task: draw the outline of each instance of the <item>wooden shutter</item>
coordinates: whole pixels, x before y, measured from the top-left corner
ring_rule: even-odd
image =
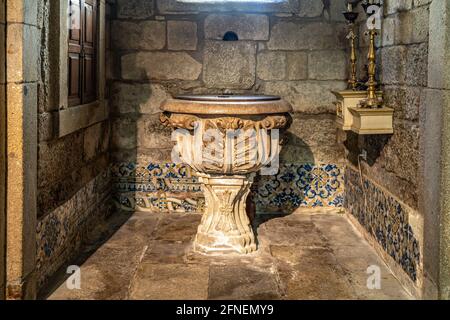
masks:
[[[83,41],[83,94],[82,103],[88,103],[96,100],[96,69],[97,27],[97,9],[96,0],[84,0],[84,11],[83,20],[84,24]]]
[[[71,15],[71,20],[69,34],[69,44],[68,63],[69,77],[68,81],[69,89],[69,106],[73,106],[92,102],[96,100],[97,88],[96,82],[97,78],[96,58],[97,56],[97,14],[98,12],[96,0],[69,0],[69,4]]]
[[[69,10],[70,14],[69,23],[69,40],[68,63],[68,100],[69,106],[72,106],[81,104],[82,95],[81,73],[82,69],[81,65],[82,59],[82,48],[81,17],[82,0],[69,0]]]

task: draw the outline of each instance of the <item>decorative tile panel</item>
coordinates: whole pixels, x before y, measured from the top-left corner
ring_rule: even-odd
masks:
[[[38,288],[42,288],[50,277],[62,266],[69,261],[77,256],[82,246],[86,234],[100,220],[109,214],[111,205],[110,199],[111,185],[111,176],[109,170],[107,170],[98,176],[81,189],[68,201],[38,221],[36,233],[37,254],[36,259],[36,271],[38,284]]]
[[[114,199],[118,206],[123,209],[156,212],[202,212],[204,207],[204,199],[200,184],[186,165],[176,165],[172,163],[139,165],[134,163],[121,163],[113,166],[114,190]],[[317,165],[313,164],[282,164],[278,174],[274,176],[261,176],[257,182],[255,200],[258,212],[291,212],[299,207],[343,207],[343,172],[342,168],[334,164]]]
[[[343,183],[342,168],[334,164],[317,165],[309,164],[286,164],[280,167],[279,173],[274,176],[262,176],[258,184],[256,200],[257,210],[261,212],[291,212],[299,207],[343,207]]]
[[[201,186],[196,177],[192,176],[189,166],[170,163],[160,164],[152,164],[140,165],[133,163],[123,163],[114,165],[112,169],[114,180],[114,193],[113,198],[118,206],[122,209],[155,212],[198,212],[203,210],[204,204],[204,200]]]
[[[359,222],[377,241],[386,252],[397,262],[413,281],[417,281],[417,274],[420,263],[420,254],[419,243],[415,236],[412,228],[408,221],[408,207],[400,203],[391,195],[381,189],[365,177],[363,177],[361,186],[361,179],[358,172],[349,167],[345,170],[345,206],[351,214],[357,218]]]

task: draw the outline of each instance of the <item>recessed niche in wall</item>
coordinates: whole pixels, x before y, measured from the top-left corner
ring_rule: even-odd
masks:
[[[223,41],[238,41],[239,39],[238,35],[234,32],[233,31],[229,31],[225,33],[223,37]]]

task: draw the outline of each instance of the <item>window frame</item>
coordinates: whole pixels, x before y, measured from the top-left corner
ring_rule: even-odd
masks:
[[[109,115],[108,102],[105,98],[105,94],[106,76],[105,71],[106,63],[105,59],[106,51],[106,39],[105,35],[106,25],[106,5],[105,0],[97,0],[98,11],[97,28],[97,37],[98,41],[97,46],[95,71],[96,69],[96,100],[92,102],[75,106],[69,106],[68,78],[69,26],[69,0],[57,1],[59,7],[56,11],[58,18],[55,22],[59,23],[59,28],[56,28],[59,45],[56,49],[60,52],[50,52],[58,58],[57,65],[59,74],[55,88],[57,98],[58,110],[58,130],[57,134],[59,138],[107,119]]]
[[[78,75],[76,75],[77,83],[77,94],[71,97],[69,89],[69,106],[72,107],[90,103],[97,100],[97,64],[97,55],[99,43],[98,34],[98,22],[99,12],[98,10],[99,4],[98,0],[66,0],[70,3],[75,2],[74,7],[78,7],[79,23],[79,29],[69,29],[69,43],[68,62],[69,66],[68,83],[69,88],[72,86],[72,73],[71,62],[75,61]],[[88,29],[88,23],[86,20],[87,8],[92,7],[91,14],[91,25]],[[88,73],[87,63],[89,60],[91,63],[90,69],[91,75],[90,79],[87,77]],[[91,31],[91,39],[87,39],[89,28]],[[89,87],[87,84],[88,80],[92,83]]]

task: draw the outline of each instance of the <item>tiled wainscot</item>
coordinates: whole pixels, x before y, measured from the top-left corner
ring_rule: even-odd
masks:
[[[417,280],[420,267],[420,251],[419,242],[408,220],[408,213],[410,209],[368,179],[360,176],[359,172],[348,166],[345,171],[345,207],[351,215],[353,215],[369,234],[374,238],[384,251],[398,263],[406,274],[414,281]]]
[[[121,209],[155,212],[203,212],[204,200],[200,184],[187,166],[172,163],[158,164],[148,164],[123,163],[113,166],[112,170],[115,189],[114,200]],[[273,176],[260,176],[257,180],[255,189],[256,193],[254,197],[258,212],[282,212],[289,213],[300,207],[343,207],[343,168],[334,164],[317,165],[313,164],[282,164],[279,173]]]

